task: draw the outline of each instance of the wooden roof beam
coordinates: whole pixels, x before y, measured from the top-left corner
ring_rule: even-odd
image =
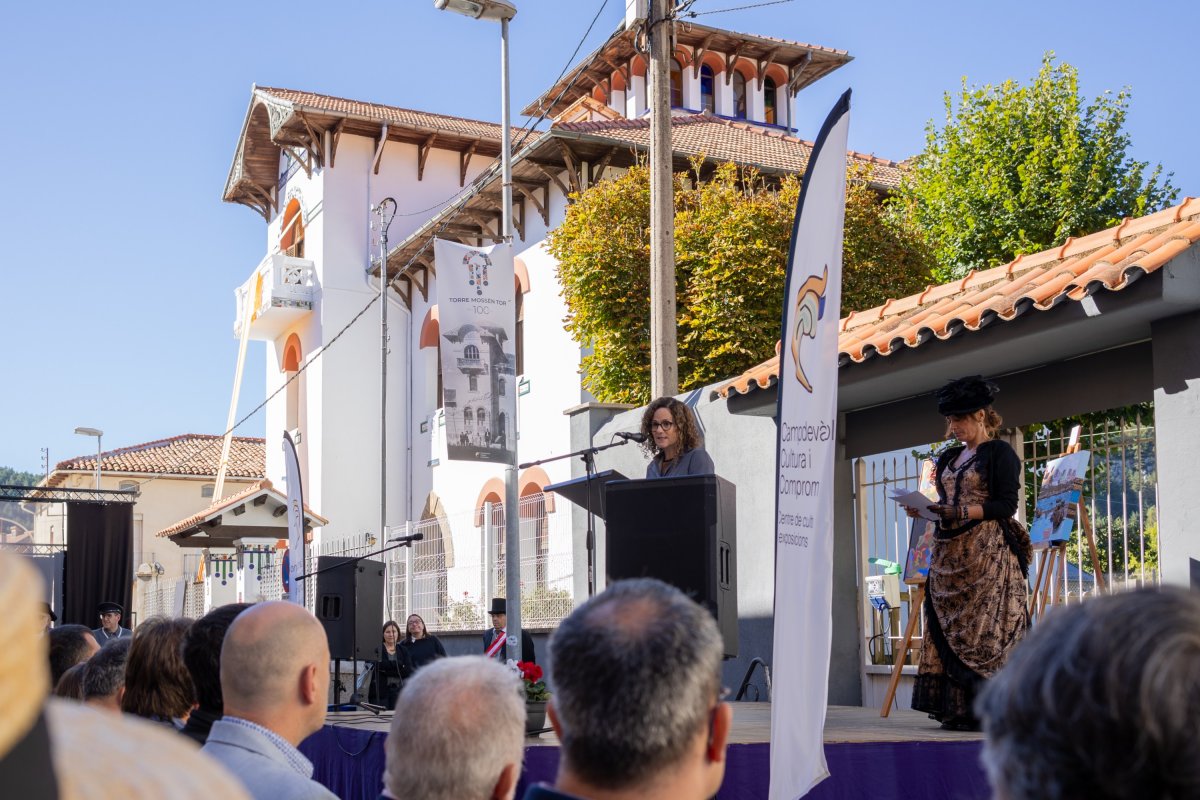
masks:
[[[812,53],[808,52],[801,60],[789,68],[789,74],[788,91],[793,97],[797,94],[800,88],[800,80],[806,68],[811,64],[812,58]]]
[[[378,175],[384,149],[388,138],[388,133],[389,127],[386,123],[381,126],[380,136],[376,141],[376,149],[373,158],[373,173]]]
[[[742,51],[747,44],[743,41],[730,53],[726,56],[725,63],[725,83],[728,87],[731,83],[733,67],[736,63]]]
[[[285,151],[302,166],[305,171],[307,176],[311,178],[312,170],[312,163],[310,158],[301,158],[300,154],[292,147],[288,146],[283,146],[280,148]]]
[[[525,215],[526,211],[524,198],[515,198],[513,204],[513,224],[516,229],[521,241],[525,242]]]
[[[582,191],[580,169],[581,161],[567,143],[562,138],[556,138],[555,141],[563,155],[564,160],[567,170],[568,179],[573,192],[578,193]]]
[[[346,118],[341,118],[333,130],[331,147],[329,151],[329,167],[333,168],[335,163],[335,159],[337,148],[346,125]]]
[[[296,113],[302,122],[308,136],[309,143],[307,148],[311,154],[313,154],[318,165],[324,165],[325,159],[322,137],[318,134],[313,126],[303,112],[297,109]]]
[[[548,196],[549,184],[544,184],[540,186],[543,195],[544,201],[539,201],[536,194],[536,189],[523,183],[521,184],[516,184],[515,188],[526,198],[532,202],[542,218],[545,226],[549,228],[549,200]]]
[[[592,165],[589,171],[589,185],[593,185],[599,180],[603,180],[603,174],[609,165],[612,159],[618,151],[618,147],[612,147],[604,154],[599,162]]]
[[[433,145],[437,139],[438,133],[433,133],[426,137],[424,141],[418,146],[418,181],[423,180],[423,174],[427,159]]]
[[[570,192],[566,185],[562,181],[557,174],[552,168],[537,162],[526,161],[534,165],[556,185],[565,197],[569,196]],[[552,166],[557,168],[557,165]]]
[[[758,61],[756,74],[757,84],[757,88],[760,92],[763,87],[766,72],[775,61],[781,51],[781,48],[775,48],[766,54],[765,58]]]
[[[465,186],[465,178],[471,159],[479,144],[479,140],[473,140],[465,151],[460,152],[460,187]]]
[[[693,52],[693,77],[694,79],[699,77],[704,55],[708,51],[715,34],[709,33],[702,42]]]

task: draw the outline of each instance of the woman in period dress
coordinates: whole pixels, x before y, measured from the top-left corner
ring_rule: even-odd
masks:
[[[373,702],[384,706],[389,710],[394,709],[404,682],[413,672],[412,663],[407,650],[399,645],[400,629],[395,621],[390,620],[383,626],[382,637],[383,642],[379,659],[376,663],[375,675],[369,694]]]
[[[401,644],[409,655],[414,671],[434,660],[448,656],[444,647],[436,635],[428,633],[423,618],[416,614],[410,614],[406,622],[407,633]]]
[[[641,431],[646,438],[643,448],[653,457],[647,467],[646,478],[663,478],[716,473],[713,460],[703,448],[703,439],[692,411],[687,405],[672,397],[660,397],[649,404],[643,415]]]
[[[1002,420],[991,407],[997,386],[976,376],[954,380],[937,392],[938,410],[948,420],[947,436],[959,442],[938,456],[935,472],[939,503],[928,507],[941,517],[931,558],[924,607],[926,624],[920,664],[913,692],[912,708],[926,712],[948,729],[979,730],[979,722],[973,711],[974,700],[983,683],[1001,668],[1028,628],[1027,574],[1031,550],[1029,537],[1023,526],[1013,518],[1018,502],[1021,462],[1011,445],[993,438]]]

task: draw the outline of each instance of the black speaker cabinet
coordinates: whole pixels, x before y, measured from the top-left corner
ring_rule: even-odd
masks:
[[[318,558],[316,616],[325,629],[329,645],[331,658],[345,660],[355,659],[377,661],[382,642],[384,575],[384,564],[378,561],[364,560],[353,563],[356,559],[345,557],[323,556]]]
[[[679,588],[713,613],[722,634],[727,658],[737,656],[736,490],[734,484],[714,474],[674,478],[612,482],[607,487],[606,550],[606,573],[609,581],[637,577],[655,577]]]

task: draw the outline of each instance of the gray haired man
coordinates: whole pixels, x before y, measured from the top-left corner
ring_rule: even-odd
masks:
[[[709,798],[718,792],[724,776],[727,738],[732,720],[732,707],[721,700],[720,675],[723,647],[714,617],[675,588],[654,579],[619,581],[575,610],[560,626],[549,643],[554,692],[546,710],[561,741],[561,762],[554,787],[534,786],[526,793],[525,800],[572,798],[615,800],[655,797],[687,800]]]
[[[511,800],[522,768],[525,710],[520,682],[515,673],[497,662],[480,656],[442,658],[421,668],[400,693],[386,747],[385,785],[389,796],[406,800]]]
[[[125,691],[125,669],[132,641],[131,637],[124,637],[99,650],[88,660],[82,683],[83,700],[87,705],[118,714],[122,713],[121,704]]]

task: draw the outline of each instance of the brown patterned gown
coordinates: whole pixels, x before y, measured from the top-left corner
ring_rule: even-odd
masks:
[[[994,675],[1005,663],[1013,646],[1025,635],[1028,626],[1026,577],[1012,548],[1006,540],[1001,520],[984,520],[949,529],[939,529],[932,554],[926,587],[925,613],[926,624],[917,679],[914,686],[912,706],[943,722],[946,728],[979,729],[972,705],[983,680]],[[940,478],[946,501],[952,505],[978,505],[988,499],[987,484],[979,471],[976,455],[957,468],[947,465]]]

